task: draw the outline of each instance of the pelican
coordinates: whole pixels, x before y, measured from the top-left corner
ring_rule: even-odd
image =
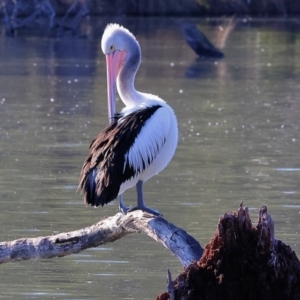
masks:
[[[141,51],[139,43],[131,32],[118,24],[108,24],[104,32],[101,43],[102,50],[106,57],[108,104],[109,123],[91,143],[88,155],[81,170],[79,188],[84,195],[84,200],[87,205],[97,206],[106,204],[119,197],[119,209],[125,214],[130,211],[141,210],[155,215],[162,216],[157,210],[149,208],[145,205],[143,193],[143,183],[164,169],[173,157],[177,146],[178,138],[178,129],[176,116],[172,108],[163,100],[157,96],[137,91],[134,86],[135,77],[141,62]],[[137,197],[137,205],[131,208],[125,205],[122,195],[126,190],[136,185]],[[125,106],[120,113],[115,113],[116,90]]]

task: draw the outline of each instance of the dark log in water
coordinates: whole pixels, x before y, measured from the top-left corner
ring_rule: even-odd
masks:
[[[220,218],[215,235],[205,248],[204,253],[200,260],[193,263],[180,274],[172,284],[174,288],[172,293],[164,293],[157,297],[157,300],[178,299],[182,300],[219,299],[281,299],[300,299],[300,263],[294,251],[280,240],[276,240],[274,236],[274,223],[271,217],[267,212],[267,207],[261,208],[257,225],[253,226],[247,209],[241,205],[238,211],[227,214]]]
[[[181,25],[182,32],[188,45],[190,46],[199,57],[223,58],[224,54],[209,41],[208,39],[193,23],[189,22],[183,22]]]

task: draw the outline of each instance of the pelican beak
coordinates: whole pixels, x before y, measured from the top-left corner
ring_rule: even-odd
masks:
[[[117,77],[126,57],[126,51],[115,50],[115,51],[107,54],[106,57],[107,77],[107,81],[108,103],[108,112],[109,122],[111,122],[115,114],[116,98],[116,81]]]

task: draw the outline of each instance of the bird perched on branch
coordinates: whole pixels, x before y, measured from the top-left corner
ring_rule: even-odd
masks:
[[[150,178],[165,168],[173,156],[177,146],[178,136],[177,120],[173,110],[166,102],[157,96],[137,91],[134,86],[135,77],[141,62],[141,50],[138,42],[131,32],[117,24],[110,24],[105,29],[101,43],[102,50],[106,57],[109,123],[91,143],[89,154],[82,167],[79,187],[83,193],[85,202],[93,206],[102,206],[114,200],[119,194],[119,208],[124,213],[139,209],[157,215],[162,215],[157,211],[147,207],[144,202],[143,189],[143,183]],[[125,191],[136,185],[137,197],[137,205],[131,208],[125,206],[122,195]],[[125,107],[120,113],[115,113],[116,89]]]

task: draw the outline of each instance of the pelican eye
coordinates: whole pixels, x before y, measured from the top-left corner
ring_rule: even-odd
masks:
[[[113,45],[111,45],[109,49],[110,51],[114,51],[115,50],[115,46]]]

